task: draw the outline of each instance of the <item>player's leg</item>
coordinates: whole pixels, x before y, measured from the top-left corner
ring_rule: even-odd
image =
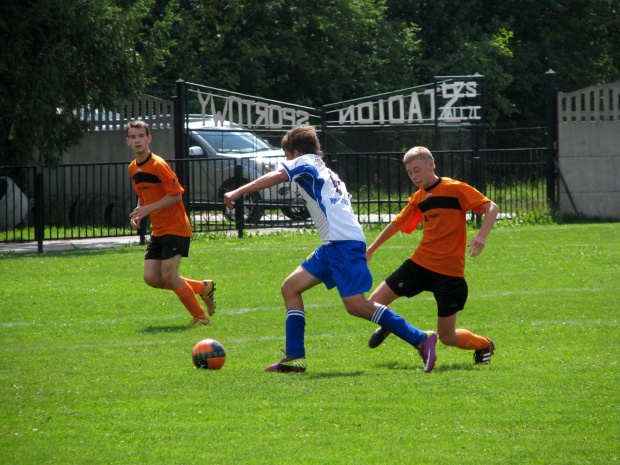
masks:
[[[373,322],[379,325],[381,330],[393,333],[397,336],[415,347],[422,358],[424,363],[424,371],[427,373],[433,370],[436,360],[435,348],[437,341],[437,334],[431,331],[425,332],[413,326],[402,317],[394,312],[388,307],[365,299],[364,295],[356,295],[343,298],[347,310],[353,315],[368,319]]]
[[[206,316],[204,310],[198,301],[194,292],[190,285],[179,275],[179,268],[182,257],[187,257],[189,252],[190,238],[173,235],[166,235],[162,237],[162,263],[161,268],[162,278],[168,287],[173,290],[181,302],[193,317],[189,324],[193,326],[212,324]]]
[[[184,279],[180,277],[179,272],[180,263],[182,258],[180,254],[161,260],[161,274],[162,278],[165,283],[170,289],[174,290],[186,283]],[[187,286],[191,289],[189,285]]]
[[[168,236],[156,237],[151,236],[148,247],[145,261],[143,277],[145,282],[152,287],[161,289],[174,290],[172,286],[168,284],[162,275],[162,258],[164,251],[164,247],[170,239]],[[215,312],[216,304],[214,300],[215,282],[210,280],[198,281],[181,277],[192,289],[194,293],[200,295],[207,307],[210,316]],[[178,236],[171,236],[176,241],[181,241],[182,250],[186,257],[189,250],[189,243],[185,249],[185,243],[188,239],[179,239]],[[175,277],[179,275],[177,266],[176,273],[174,269],[168,271],[178,289],[178,281]]]
[[[355,244],[344,244],[339,252],[342,256],[336,255],[332,257],[331,264],[332,275],[336,283],[346,309],[351,315],[370,320],[391,332],[415,347],[423,358],[425,372],[430,372],[433,368],[436,360],[435,347],[437,340],[437,336],[435,332],[426,333],[413,326],[402,317],[394,312],[388,306],[365,299],[364,293],[368,291],[372,284],[372,279],[365,256],[365,248],[358,250]],[[333,250],[329,249],[332,255]]]
[[[389,307],[391,303],[399,297],[398,295],[394,293],[384,280],[373,292],[369,298],[369,300],[385,305]],[[379,346],[391,333],[388,329],[379,326],[373,333],[370,338],[368,343],[369,347],[373,349]]]
[[[162,260],[162,277],[168,287],[173,290],[179,299],[192,316],[194,318],[190,321],[190,325],[198,326],[199,325],[209,325],[210,321],[206,316],[204,310],[198,301],[194,292],[187,282],[179,276],[178,272],[181,260],[181,254]]]
[[[302,293],[311,288],[321,283],[322,281],[311,274],[305,268],[300,265],[286,278],[281,287],[281,292],[287,309],[293,308],[304,311]]]
[[[435,291],[435,296],[438,306],[438,314],[437,331],[441,342],[447,346],[453,346],[465,350],[474,350],[474,359],[476,363],[489,363],[491,355],[494,353],[494,344],[490,339],[473,333],[466,329],[456,328],[457,312],[464,308],[467,298],[468,290],[465,278],[449,277],[444,276],[439,279],[439,283]]]
[[[426,290],[425,270],[417,265],[412,260],[407,259],[389,276],[375,290],[368,299],[388,306],[396,299],[403,296],[408,297],[412,297]],[[381,326],[374,331],[369,340],[368,344],[370,348],[376,348],[385,340],[390,333],[390,329]]]
[[[161,237],[151,236],[148,243],[144,261],[143,278],[145,283],[151,287],[159,289],[164,288],[166,284],[163,279],[161,269],[163,245]]]
[[[300,265],[287,277],[281,287],[281,292],[285,303],[287,316],[285,321],[286,341],[285,357],[279,361],[267,367],[265,371],[290,372],[303,372],[307,369],[307,364],[305,356],[305,314],[303,302],[302,293],[311,288],[321,283],[321,281],[306,270]]]
[[[474,350],[474,362],[477,364],[481,363],[486,364],[490,363],[490,357],[494,354],[495,346],[493,342],[490,338],[475,334],[466,329],[459,328],[455,330],[458,335],[458,341],[453,345],[464,350]]]
[[[456,318],[457,314],[455,312],[454,314],[446,317],[442,317],[438,316],[437,323],[437,332],[440,340],[444,345],[449,346],[456,346],[459,340],[460,336],[456,328]]]
[[[185,281],[192,289],[195,294],[200,295],[206,306],[209,316],[212,316],[215,312],[216,307],[216,303],[214,299],[214,293],[216,289],[215,285],[216,283],[212,280],[206,280],[200,281],[194,280],[181,276]]]
[[[159,289],[163,289],[166,284],[162,276],[161,270],[161,266],[162,260],[158,259],[145,259],[144,263],[143,276],[144,282],[151,287]]]

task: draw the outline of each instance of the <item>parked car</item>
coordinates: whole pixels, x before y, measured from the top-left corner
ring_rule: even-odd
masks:
[[[222,125],[217,125],[212,118],[188,123],[191,193],[190,203],[195,208],[211,209],[214,203],[223,205],[224,193],[235,188],[235,165],[242,165],[242,184],[251,181],[272,170],[277,169],[278,162],[285,159],[283,150],[275,148],[267,141],[245,128],[234,126],[227,122]],[[309,213],[305,205],[296,185],[286,183],[244,196],[245,220],[251,223],[256,223],[261,219],[266,208],[278,208],[290,219],[303,220],[309,217]],[[225,212],[231,217],[235,212]]]

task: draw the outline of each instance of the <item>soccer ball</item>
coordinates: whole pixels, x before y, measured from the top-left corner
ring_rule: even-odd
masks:
[[[193,349],[192,354],[192,359],[195,366],[197,368],[216,370],[220,369],[224,364],[226,359],[226,353],[224,348],[218,341],[211,339],[204,339],[197,343]]]

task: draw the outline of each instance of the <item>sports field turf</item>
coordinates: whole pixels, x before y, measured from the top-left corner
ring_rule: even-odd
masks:
[[[494,339],[497,349],[489,366],[473,365],[472,352],[437,345],[438,361],[434,372],[425,375],[417,351],[392,335],[376,350],[367,349],[367,340],[376,325],[347,315],[337,293],[318,286],[305,294],[307,316],[306,341],[309,370],[304,374],[265,373],[263,368],[282,357],[285,313],[279,291],[281,282],[321,241],[316,233],[192,241],[190,256],[181,263],[182,275],[196,279],[215,279],[218,308],[211,327],[187,327],[190,316],[172,292],[148,288],[141,280],[144,247],[0,257],[0,464],[452,464],[611,464],[620,460],[620,223],[495,228],[481,257],[467,259],[468,301],[458,325]],[[376,252],[370,266],[377,285],[412,252],[422,233],[415,231],[411,237],[398,234]],[[396,301],[392,308],[421,329],[435,329],[437,311],[431,294]],[[191,361],[191,348],[203,338],[215,338],[227,348],[227,361],[220,371],[196,370]],[[366,231],[370,242],[380,231]]]

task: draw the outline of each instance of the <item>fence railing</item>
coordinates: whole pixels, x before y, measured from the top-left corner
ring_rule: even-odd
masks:
[[[55,168],[19,167],[0,168],[0,242],[17,242],[123,236],[139,234],[129,226],[129,214],[136,205],[136,198],[127,169],[127,163],[64,164]],[[208,233],[237,230],[241,235],[246,228],[297,228],[311,226],[309,215],[294,185],[282,184],[271,189],[245,197],[234,211],[227,210],[223,202],[223,193],[259,176],[267,170],[276,168],[277,159],[262,160],[260,165],[253,159],[220,159],[198,158],[168,161],[174,170],[186,173],[184,201],[195,233]],[[498,204],[503,215],[546,209],[548,153],[544,148],[470,151],[435,151],[437,174],[462,180],[475,186]],[[381,224],[391,221],[404,206],[415,188],[405,173],[402,163],[402,152],[384,153],[326,153],[326,161],[343,179],[353,197],[352,203],[361,224]],[[243,211],[245,215],[237,215],[235,211]]]

